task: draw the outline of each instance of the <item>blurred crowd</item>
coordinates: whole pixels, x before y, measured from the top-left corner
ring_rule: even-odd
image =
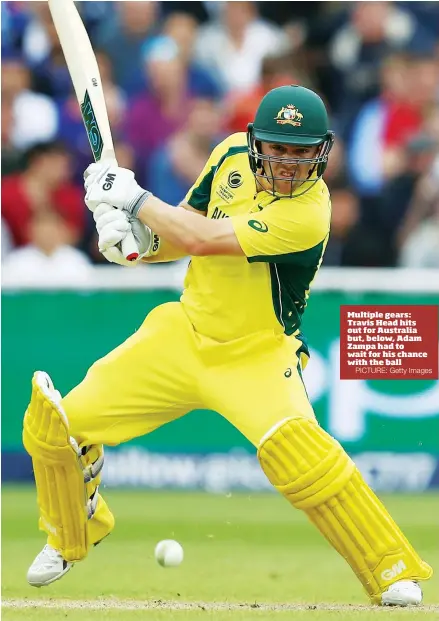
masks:
[[[388,266],[439,267],[439,2],[104,2],[77,2],[97,55],[119,164],[135,170],[138,181],[166,202],[177,205],[197,177],[213,147],[231,132],[245,131],[263,94],[281,84],[298,83],[319,91],[329,109],[336,140],[325,177],[332,194],[332,232],[324,263],[328,266]],[[89,264],[106,262],[97,250],[93,220],[83,204],[82,173],[92,158],[66,65],[46,2],[15,1],[1,2],[2,84],[1,88],[2,240],[2,268],[17,272],[50,274],[51,265],[65,266],[67,278],[81,277]]]

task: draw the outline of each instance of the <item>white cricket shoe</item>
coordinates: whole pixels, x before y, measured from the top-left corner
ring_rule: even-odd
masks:
[[[418,605],[422,603],[423,593],[418,583],[410,580],[401,580],[391,585],[382,595],[382,606],[403,606]]]
[[[27,575],[28,582],[31,586],[38,587],[45,586],[59,579],[72,568],[73,563],[65,561],[58,551],[48,544],[46,544],[40,553],[36,557],[29,569]]]

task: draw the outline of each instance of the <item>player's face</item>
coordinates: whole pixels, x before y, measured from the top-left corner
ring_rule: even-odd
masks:
[[[261,178],[258,180],[265,189],[272,190],[272,182],[271,177],[277,178],[274,181],[274,188],[277,193],[288,195],[302,184],[304,180],[308,179],[310,173],[316,164],[302,163],[297,160],[316,158],[320,146],[307,147],[306,146],[281,144],[261,142],[261,146],[262,154],[275,159],[268,162],[264,162],[264,168],[267,179]]]

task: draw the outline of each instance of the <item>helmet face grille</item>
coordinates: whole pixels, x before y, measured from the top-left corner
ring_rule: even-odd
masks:
[[[328,130],[326,139],[321,142],[317,156],[312,158],[292,158],[268,155],[262,154],[261,141],[257,140],[254,135],[253,127],[250,124],[247,135],[249,160],[251,169],[255,177],[257,185],[262,189],[268,191],[276,197],[287,197],[292,198],[300,196],[309,191],[322,177],[326,168],[329,154],[332,148],[334,141],[334,133]],[[294,167],[294,171],[291,177],[276,176],[273,171],[273,164],[280,164],[278,163]],[[290,183],[290,191],[286,193],[281,193],[276,190],[276,182]],[[306,178],[297,177],[299,170],[298,166],[305,164],[309,166],[309,171]],[[267,190],[267,181],[269,186]]]

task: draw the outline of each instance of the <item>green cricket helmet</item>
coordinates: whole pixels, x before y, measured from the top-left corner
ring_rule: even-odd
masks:
[[[325,106],[321,98],[313,91],[304,87],[295,85],[288,85],[273,89],[264,96],[257,110],[254,123],[248,125],[247,139],[250,165],[257,182],[259,178],[270,181],[272,195],[281,196],[275,189],[275,181],[290,181],[290,197],[301,195],[308,191],[322,177],[327,165],[328,157],[334,141],[334,132],[328,130],[328,118]],[[262,142],[277,144],[311,147],[315,146],[320,147],[313,158],[289,158],[281,156],[263,155],[261,147]],[[292,177],[277,177],[273,174],[272,163],[280,163],[295,167]],[[298,164],[310,164],[306,179],[297,178]]]

